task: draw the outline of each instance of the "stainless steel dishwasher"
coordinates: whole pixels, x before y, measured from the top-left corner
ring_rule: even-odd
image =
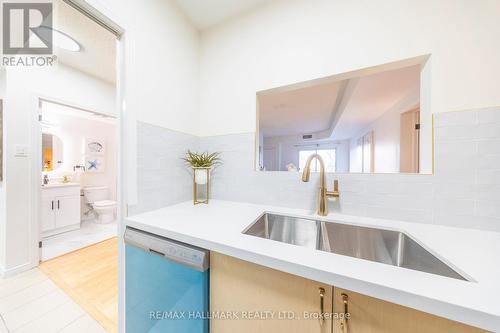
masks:
[[[209,302],[209,251],[139,230],[127,227],[125,234],[126,286],[126,332],[133,333],[151,332],[204,333],[208,332],[208,321],[207,317]]]

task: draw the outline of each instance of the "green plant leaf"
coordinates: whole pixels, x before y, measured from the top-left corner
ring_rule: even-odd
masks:
[[[209,152],[198,153],[188,150],[185,157],[181,158],[186,162],[185,163],[192,167],[206,167],[206,168],[221,164],[222,162],[219,152],[207,153]]]

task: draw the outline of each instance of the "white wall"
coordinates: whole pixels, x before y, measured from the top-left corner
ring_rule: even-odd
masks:
[[[405,96],[377,119],[361,130],[354,136],[350,139],[350,157],[349,166],[350,172],[362,172],[361,168],[362,164],[362,156],[357,145],[358,140],[370,131],[374,132],[373,148],[374,154],[374,173],[399,173],[400,169],[400,115],[405,112],[412,110],[419,107],[420,95],[419,91],[415,91]],[[420,159],[429,157],[432,158],[432,144],[430,147],[423,145],[420,150]]]
[[[5,232],[5,240],[0,246],[4,247],[5,255],[4,261],[1,265],[7,274],[26,269],[37,263],[34,245],[38,241],[39,233],[33,233],[34,212],[32,208],[38,197],[38,189],[33,188],[33,179],[32,164],[39,147],[35,151],[30,148],[38,140],[33,125],[37,119],[37,103],[36,96],[41,96],[104,113],[115,113],[115,95],[114,86],[93,78],[71,68],[60,65],[52,69],[18,68],[8,68],[6,75],[6,92],[4,110],[4,130],[5,150],[4,154],[5,174],[3,185],[5,192],[5,220],[3,225]],[[15,156],[16,145],[28,147],[28,156]]]
[[[0,183],[0,275],[3,271],[3,267],[5,260],[5,246],[4,248],[5,240],[5,220],[6,216],[5,207],[5,189],[3,179]],[[0,67],[0,97],[2,100],[5,98],[6,88],[6,73],[4,69]],[[5,163],[3,159],[2,167],[1,165],[3,174],[5,174]],[[5,143],[3,139],[2,154],[5,150]],[[2,132],[0,135],[4,134]],[[5,101],[2,102],[5,103]]]
[[[351,153],[351,159],[350,163],[352,172],[363,172],[355,167],[361,165],[360,155],[356,153],[358,148],[356,145],[358,139],[373,130],[374,135],[373,144],[373,151],[374,173],[398,173],[400,165],[400,113],[395,112],[385,114],[360,132],[350,141]]]
[[[357,135],[351,139],[350,146],[351,151],[350,160],[351,172],[362,172],[359,168],[362,162],[360,160],[361,156],[357,151],[358,148],[356,144],[359,138],[373,130],[374,136],[373,144],[374,160],[374,173],[399,173],[400,165],[400,115],[402,111],[398,110],[393,110],[386,113],[361,131]]]
[[[102,121],[62,114],[59,112],[50,111],[50,107],[46,108],[42,108],[43,119],[55,125],[48,128],[44,128],[43,132],[55,135],[61,139],[63,148],[62,163],[57,169],[46,173],[51,178],[60,178],[66,174],[71,175],[73,181],[76,181],[83,186],[107,186],[110,194],[109,199],[116,200],[117,161],[116,156],[116,127],[114,118],[106,121]],[[86,138],[98,139],[105,144],[105,151],[104,158],[105,166],[103,172],[96,173],[88,172],[80,174],[75,174],[72,168],[76,165],[85,165],[85,150],[84,143]]]
[[[126,65],[126,102],[128,112],[133,113],[138,120],[188,133],[198,133],[198,86],[197,82],[199,70],[198,54],[199,38],[198,33],[179,10],[173,0],[152,0],[145,2],[139,2],[112,0],[90,0],[89,2],[117,21],[126,30],[126,46],[124,58]],[[29,145],[32,138],[30,126],[34,114],[32,97],[35,92],[54,97],[57,96],[73,105],[100,111],[114,110],[114,95],[110,101],[102,104],[102,91],[114,91],[113,87],[106,88],[101,84],[83,80],[70,70],[62,67],[54,76],[50,71],[29,69],[23,70],[9,70],[7,74],[7,97],[6,110],[12,110],[6,118],[6,153],[6,191],[7,222],[5,223],[7,239],[1,246],[7,251],[3,265],[7,271],[21,270],[29,266],[34,254],[30,252],[30,245],[37,236],[30,234],[29,229],[31,218],[26,199],[30,194],[30,179],[25,176],[30,174],[30,157],[14,157],[14,149],[17,144]]]
[[[125,59],[126,65],[127,94],[126,98],[127,110],[134,112],[137,120],[182,132],[192,134],[198,134],[198,86],[199,64],[199,35],[196,29],[192,26],[173,0],[124,1],[120,0],[100,0],[88,2],[98,2],[109,9],[126,31]]]
[[[201,55],[200,117],[200,132],[202,136],[251,132],[255,132],[256,92],[262,90],[426,54],[430,54],[430,91],[423,91],[423,98],[429,98],[431,112],[440,112],[500,105],[500,92],[496,87],[500,86],[500,64],[497,60],[500,48],[495,27],[498,19],[498,2],[493,0],[473,1],[444,0],[440,1],[426,0],[421,1],[399,0],[352,1],[328,0],[280,0],[267,3],[258,9],[212,28],[202,34]]]

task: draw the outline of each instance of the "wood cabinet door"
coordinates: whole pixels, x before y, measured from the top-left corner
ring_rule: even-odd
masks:
[[[334,288],[334,312],[344,313],[343,294],[347,295],[347,304],[350,315],[346,325],[343,329],[339,320],[334,321],[334,333],[428,333],[441,333],[445,332],[462,333],[477,333],[486,331],[406,307],[338,288]]]
[[[59,228],[77,224],[80,223],[80,196],[65,196],[55,198],[56,214],[56,227]]]
[[[332,320],[327,318],[321,322],[318,318],[322,305],[324,313],[332,314],[332,296],[333,288],[324,284],[268,268],[216,253],[211,252],[210,275],[210,310],[212,314],[220,317],[211,319],[211,332],[224,333],[332,333]]]
[[[41,231],[43,232],[51,230],[55,228],[56,228],[55,221],[55,213],[54,198],[52,197],[42,197],[41,202]]]

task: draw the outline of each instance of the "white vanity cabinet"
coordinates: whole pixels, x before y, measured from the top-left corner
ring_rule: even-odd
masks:
[[[80,228],[80,212],[81,208],[80,199],[80,188],[79,184],[62,184],[60,185],[50,185],[42,187],[41,206],[41,227],[42,237],[45,237]]]

